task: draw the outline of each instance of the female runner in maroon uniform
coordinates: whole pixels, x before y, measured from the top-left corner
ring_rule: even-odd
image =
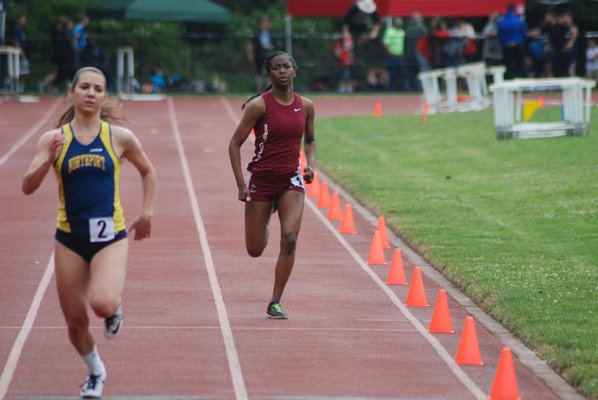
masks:
[[[291,56],[283,52],[275,52],[265,61],[265,69],[271,84],[264,92],[251,98],[244,104],[245,112],[230,141],[229,152],[232,167],[238,188],[238,200],[245,202],[245,238],[247,251],[251,257],[259,257],[267,246],[269,219],[274,210],[278,210],[281,229],[280,252],[276,263],[273,293],[267,309],[268,317],[278,319],[287,319],[287,314],[283,312],[279,302],[294,265],[296,245],[303,213],[305,192],[304,181],[310,184],[313,178],[316,149],[314,130],[314,107],[312,101],[294,93],[293,82],[296,75],[296,62]],[[240,149],[253,129],[255,133],[255,153],[247,168],[249,172],[246,180],[242,169]],[[307,164],[301,172],[300,153],[302,137]]]

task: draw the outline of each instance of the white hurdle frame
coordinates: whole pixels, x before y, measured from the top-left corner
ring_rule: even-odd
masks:
[[[596,81],[573,77],[566,78],[532,79],[517,79],[494,83],[490,88],[494,96],[494,118],[498,139],[546,137],[559,136],[579,136],[586,135],[589,131],[591,100],[591,89],[596,86]],[[560,90],[562,94],[562,122],[550,122],[534,123],[522,121],[523,92],[550,91]]]
[[[132,47],[123,47],[117,49],[117,89],[118,93],[133,94],[134,67],[134,52]]]
[[[6,55],[7,61],[7,76],[9,79],[9,93],[14,95],[18,95],[19,83],[20,72],[20,68],[19,59],[21,51],[18,47],[14,46],[0,46],[0,55]]]
[[[420,72],[417,77],[421,80],[424,98],[429,107],[429,113],[435,113],[439,111],[446,112],[480,110],[488,107],[490,103],[488,87],[486,81],[486,75],[492,74],[494,82],[501,82],[505,71],[504,67],[493,67],[487,68],[484,62],[476,62],[451,67]],[[459,101],[457,93],[457,82],[459,78],[464,78],[467,84],[469,99],[468,101]],[[443,80],[446,93],[444,97],[440,89],[441,85],[440,80]]]

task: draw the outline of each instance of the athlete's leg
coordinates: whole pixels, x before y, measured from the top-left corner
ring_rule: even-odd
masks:
[[[246,248],[249,255],[253,257],[259,257],[267,246],[269,233],[269,223],[272,212],[272,205],[271,201],[250,201],[245,203],[245,236]]]
[[[61,307],[67,326],[70,341],[75,348],[82,356],[92,351],[95,345],[94,339],[89,329],[89,320],[87,312],[87,294],[90,276],[89,271],[89,266],[86,260],[76,253],[57,241],[55,243],[55,269],[57,289]]]
[[[304,206],[304,200],[305,196],[303,192],[292,190],[288,190],[281,195],[278,200],[278,210],[281,228],[280,252],[277,261],[275,271],[275,281],[271,301],[279,301],[290,276],[294,265],[297,240],[300,229]]]
[[[124,238],[110,244],[95,254],[92,259],[90,267],[91,275],[89,287],[89,302],[95,314],[99,317],[104,319],[112,316],[121,303],[126,276],[128,252],[128,239]]]

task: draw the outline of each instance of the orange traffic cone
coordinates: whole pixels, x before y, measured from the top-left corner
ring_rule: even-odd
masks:
[[[382,115],[382,106],[380,102],[376,102],[375,104],[374,111],[373,115],[376,117],[381,117]]]
[[[451,320],[448,304],[446,292],[444,289],[440,289],[437,298],[431,322],[429,328],[429,332],[434,333],[454,333]]]
[[[387,232],[387,230],[384,217],[380,216],[378,220],[378,223],[376,228],[380,233],[382,245],[383,248],[391,248],[388,237]]]
[[[340,202],[338,193],[335,191],[332,196],[329,209],[328,210],[327,219],[332,221],[333,220],[341,220]]]
[[[374,233],[370,249],[368,260],[368,264],[372,265],[375,264],[379,265],[386,264],[386,260],[383,249],[381,241],[381,237],[380,232],[376,230]]]
[[[430,111],[430,107],[428,102],[426,101],[425,100],[422,107],[422,111],[420,115],[420,124],[424,125],[426,123],[427,117]]]
[[[393,285],[406,285],[407,283],[404,272],[404,268],[403,264],[401,251],[398,248],[394,250],[389,271],[386,282],[386,284]]]
[[[347,203],[345,206],[344,214],[341,220],[339,228],[339,233],[352,234],[358,233],[356,231],[353,215],[351,204]]]
[[[300,151],[300,158],[301,168],[302,172],[303,170],[307,165],[307,162],[305,154],[303,150]]]
[[[483,365],[479,347],[473,317],[469,315],[466,319],[463,331],[459,343],[455,360],[456,363],[462,365]]]
[[[499,361],[490,396],[490,400],[520,400],[521,398],[519,393],[517,381],[513,364],[512,356],[510,348],[506,347],[503,347]]]
[[[314,172],[314,177],[311,184],[310,183],[308,197],[311,198],[319,198],[320,192],[320,186],[318,174],[317,172]]]
[[[407,306],[418,307],[425,307],[429,306],[425,292],[421,271],[419,267],[414,267],[413,273],[407,297],[406,304]]]
[[[330,195],[328,185],[326,181],[323,181],[320,186],[320,195],[318,199],[318,203],[317,204],[318,208],[328,208],[330,205],[331,200],[330,199]]]

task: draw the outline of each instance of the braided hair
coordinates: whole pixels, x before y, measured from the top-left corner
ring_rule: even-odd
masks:
[[[295,60],[292,56],[285,52],[281,51],[275,51],[265,59],[264,63],[262,67],[262,74],[266,75],[270,72],[272,65],[272,61],[275,57],[280,56],[284,56],[288,57],[295,71],[297,70],[297,65]],[[266,88],[259,93],[252,96],[244,102],[241,108],[245,109],[246,105],[252,100],[260,96],[264,93],[268,91],[273,87],[271,82]]]

